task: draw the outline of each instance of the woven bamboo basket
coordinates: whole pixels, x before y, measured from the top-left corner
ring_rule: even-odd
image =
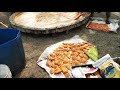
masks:
[[[75,20],[71,23],[67,22],[68,23],[60,26],[53,27],[55,26],[48,28],[41,28],[33,27],[35,28],[31,27],[22,25],[20,25],[14,22],[16,21],[14,19],[20,15],[26,12],[17,12],[15,13],[14,13],[10,16],[9,21],[10,19],[11,26],[12,28],[16,28],[20,30],[22,32],[26,33],[41,34],[45,34],[56,33],[70,30],[71,29],[78,27],[86,23],[86,21],[87,23],[90,17],[90,14],[92,13],[84,12],[86,13],[83,19],[82,20],[78,18],[79,19]]]

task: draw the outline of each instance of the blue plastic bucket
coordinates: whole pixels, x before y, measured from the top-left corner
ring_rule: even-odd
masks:
[[[11,71],[13,76],[14,76],[22,71],[22,70],[25,66],[26,62],[25,61],[25,55],[23,46],[21,36],[20,31],[16,29],[6,28],[8,29],[0,29],[0,64],[4,64],[8,65]]]

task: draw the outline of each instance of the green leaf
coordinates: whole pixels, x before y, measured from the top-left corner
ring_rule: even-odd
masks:
[[[95,46],[89,49],[89,50],[85,52],[93,61],[97,61],[98,59],[98,51],[96,47]]]

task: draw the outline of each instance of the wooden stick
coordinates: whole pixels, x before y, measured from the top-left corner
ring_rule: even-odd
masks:
[[[0,24],[7,28],[8,28],[8,26],[1,22],[0,23]]]

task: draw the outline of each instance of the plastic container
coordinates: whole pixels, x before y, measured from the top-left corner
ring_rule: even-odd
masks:
[[[22,43],[20,31],[16,29],[8,28],[6,29],[0,29],[0,64],[5,64],[9,66],[7,67],[9,67],[12,74],[14,76],[22,71],[22,70],[25,66],[26,62],[25,61],[25,55],[23,45]]]

